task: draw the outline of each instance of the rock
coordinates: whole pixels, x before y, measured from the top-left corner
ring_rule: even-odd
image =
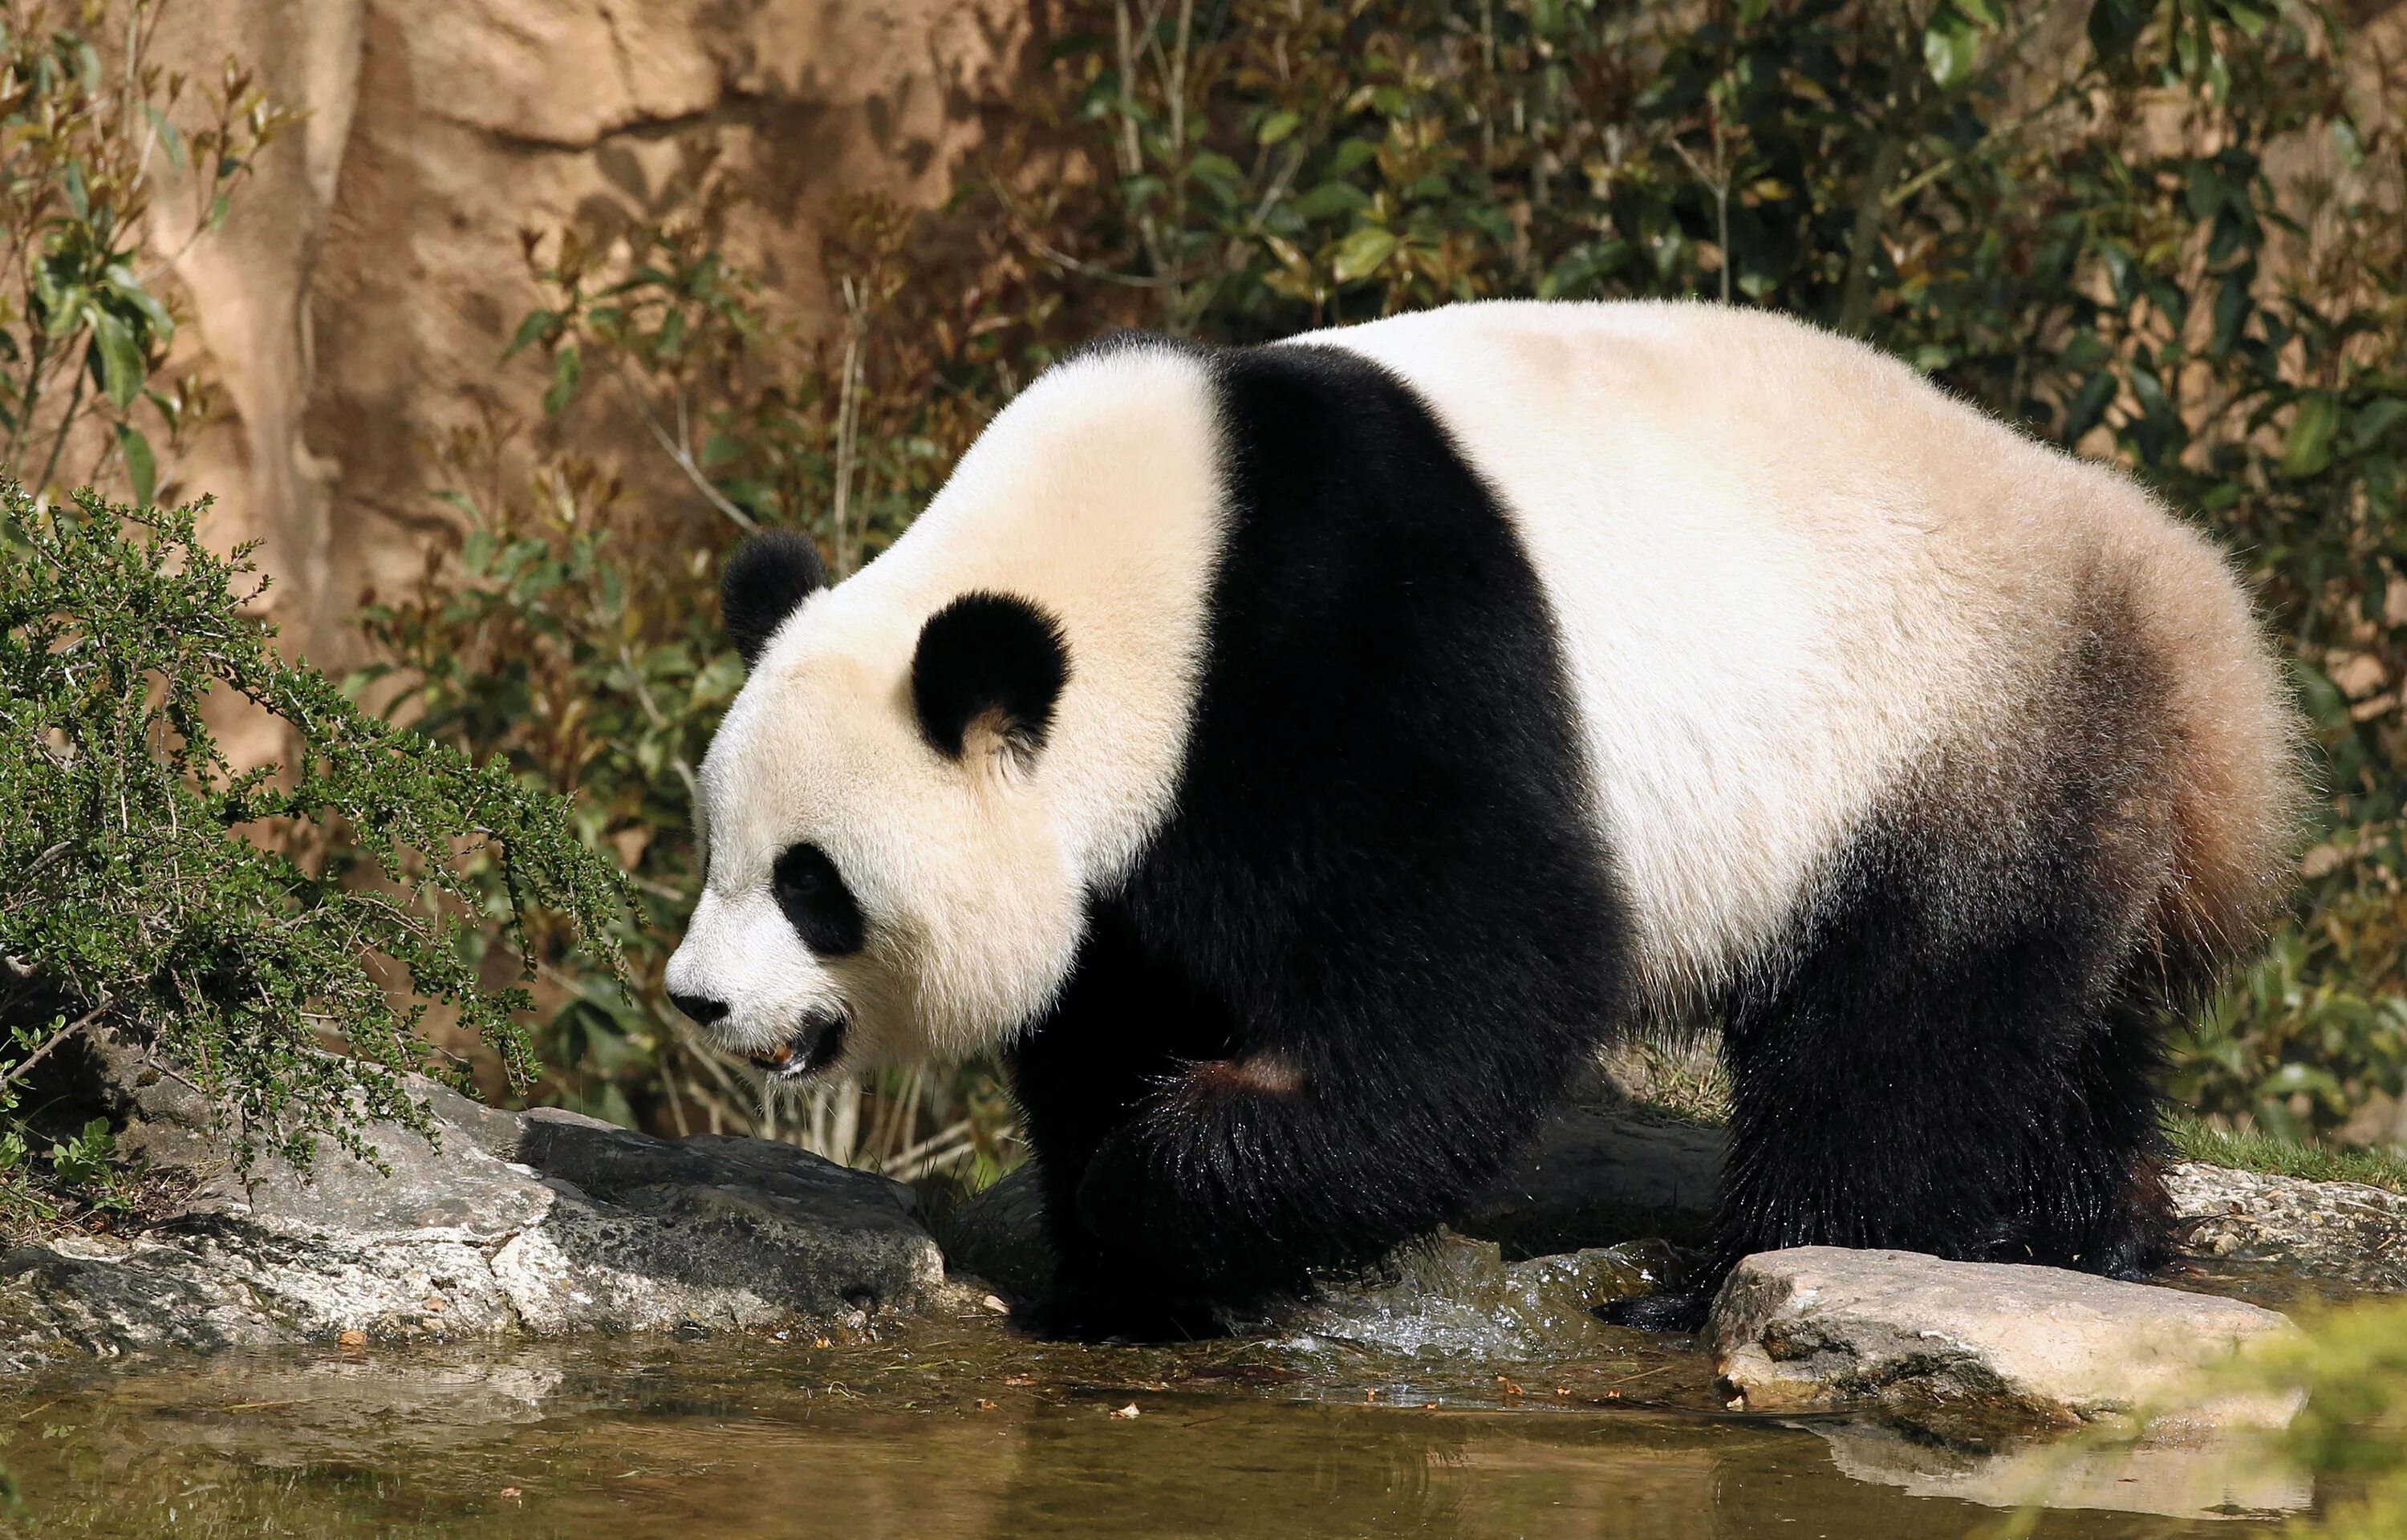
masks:
[[[939,1297],[943,1261],[903,1185],[769,1142],[723,1137],[665,1141],[564,1112],[504,1113],[423,1085],[435,1114],[436,1144],[392,1124],[371,1130],[385,1172],[328,1149],[310,1178],[273,1160],[240,1177],[221,1169],[200,1176],[181,1214],[135,1237],[78,1236],[21,1247],[0,1257],[0,1367],[19,1368],[76,1351],[105,1357],[157,1347],[208,1348],[363,1336],[386,1341],[514,1334],[716,1330],[925,1306]],[[127,1141],[157,1160],[192,1159],[209,1143],[176,1097],[138,1091]]]
[[[1316,1299],[1277,1315],[1272,1324],[1286,1333],[1343,1341],[1412,1357],[1485,1363],[1559,1362],[1609,1352],[1615,1333],[1593,1313],[1597,1303],[1656,1291],[1673,1264],[1667,1247],[1642,1242],[1506,1263],[1497,1243],[1444,1233],[1403,1249],[1358,1277],[1325,1280]]]
[[[1045,1229],[1039,1171],[1033,1160],[1013,1170],[937,1222],[933,1229],[950,1271],[979,1280],[1007,1298],[1025,1302],[1041,1293],[1052,1277],[1056,1257]]]
[[[2169,1171],[2167,1186],[2182,1226],[2183,1250],[2202,1257],[2275,1266],[2304,1277],[2377,1292],[2407,1292],[2407,1196],[2356,1183],[2316,1182],[2184,1162]]]
[[[1450,1226],[1462,1236],[1500,1243],[1503,1257],[1515,1260],[1602,1249],[1635,1239],[1662,1238],[1685,1245],[1701,1238],[1711,1213],[1725,1138],[1719,1129],[1668,1120],[1633,1109],[1572,1108],[1546,1122],[1508,1168],[1474,1197]],[[1006,1176],[936,1225],[938,1236],[951,1267],[1020,1299],[1033,1296],[1052,1275],[1053,1254],[1044,1233],[1040,1185],[1033,1162]]]
[[[1453,1222],[1461,1233],[1500,1241],[1508,1255],[1525,1257],[1614,1244],[1637,1237],[1659,1237],[1685,1245],[1701,1241],[1710,1222],[1727,1137],[1720,1128],[1666,1119],[1634,1109],[1572,1108],[1547,1121],[1505,1171],[1489,1183]]]
[[[1870,1410],[1944,1437],[1979,1437],[2014,1425],[2066,1425],[2182,1405],[2177,1422],[2190,1428],[2283,1425],[2298,1408],[2295,1400],[2234,1394],[2185,1402],[2186,1380],[2198,1370],[2229,1361],[2246,1341],[2294,1331],[2283,1316],[2239,1302],[2037,1266],[1956,1263],[1903,1252],[1814,1247],[1758,1254],[1740,1263],[1716,1298],[1708,1331],[1718,1371],[1750,1412]]]

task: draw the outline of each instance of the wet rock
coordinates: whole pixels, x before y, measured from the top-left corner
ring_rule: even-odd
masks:
[[[0,1367],[17,1368],[71,1353],[110,1356],[153,1348],[213,1348],[362,1335],[376,1340],[740,1327],[927,1304],[942,1287],[942,1256],[917,1219],[907,1187],[766,1141],[716,1137],[663,1141],[556,1110],[505,1114],[429,1085],[437,1141],[383,1124],[370,1137],[385,1171],[329,1148],[307,1177],[277,1160],[236,1174],[216,1160],[202,1108],[136,1094],[128,1137],[156,1163],[189,1162],[194,1188],[181,1214],[135,1237],[81,1236],[21,1247],[0,1257]]]
[[[1053,1276],[1056,1256],[1045,1230],[1042,1192],[1038,1170],[1033,1160],[1009,1173],[935,1222],[934,1233],[951,1272],[981,1281],[1006,1298],[1028,1302],[1040,1295]]]
[[[1498,1242],[1506,1260],[1603,1249],[1638,1238],[1660,1238],[1686,1245],[1701,1238],[1710,1215],[1726,1137],[1720,1130],[1624,1109],[1573,1108],[1547,1121],[1508,1168],[1478,1194],[1450,1225],[1463,1236]],[[1033,1163],[1008,1175],[935,1226],[950,1267],[1014,1297],[1027,1299],[1041,1292],[1053,1271],[1053,1252],[1044,1233],[1041,1194]]]
[[[2300,1276],[2377,1292],[2407,1292],[2407,1196],[2357,1183],[2311,1181],[2185,1162],[2171,1168],[2166,1184],[2181,1222],[2183,1250],[2201,1257],[2266,1265]]]
[[[1719,1128],[1662,1118],[1631,1109],[1573,1108],[1547,1121],[1506,1170],[1488,1185],[1453,1222],[1461,1233],[1500,1241],[1508,1255],[1526,1257],[1615,1244],[1636,1237],[1659,1237],[1685,1245],[1702,1241],[1711,1217],[1727,1137]]]
[[[1951,1263],[1911,1253],[1815,1247],[1759,1254],[1743,1260],[1716,1298],[1708,1331],[1718,1371],[1749,1411],[1870,1410],[1944,1437],[1975,1439],[2015,1425],[2067,1425],[2179,1405],[2184,1427],[2280,1426],[2298,1409],[2294,1400],[2246,1395],[2184,1400],[2186,1382],[2197,1370],[2228,1361],[2248,1340],[2295,1330],[2282,1316],[2243,1303],[2038,1266]]]
[[[1658,1290],[1675,1262],[1662,1243],[1640,1242],[1507,1263],[1498,1244],[1444,1232],[1429,1240],[1405,1247],[1358,1277],[1326,1279],[1315,1300],[1279,1314],[1271,1323],[1285,1333],[1340,1341],[1412,1357],[1490,1363],[1563,1361],[1596,1355],[1612,1348],[1614,1332],[1593,1313],[1598,1303]]]

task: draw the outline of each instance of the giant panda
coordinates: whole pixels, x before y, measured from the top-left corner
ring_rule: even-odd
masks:
[[[1365,1259],[1443,1221],[1502,1164],[1599,1044],[1636,1024],[1718,1019],[1733,1093],[1730,1147],[1702,1288],[1626,1310],[1642,1324],[1693,1324],[1713,1278],[1749,1252],[1809,1243],[2141,1274],[2165,1259],[2157,1024],[2250,944],[2276,902],[2300,800],[2293,711],[2243,589],[2215,550],[2121,473],[2032,443],[1872,348],[1773,315],[1701,304],[1477,303],[1231,349],[1125,333],[1065,358],[995,417],[915,524],[863,571],[833,587],[800,537],[759,539],[724,572],[724,621],[749,671],[699,774],[707,881],[666,982],[703,1032],[787,1082],[925,1055],[1002,1054],[1037,1156],[1061,1277],[1036,1321],[1060,1331],[1145,1332]]]

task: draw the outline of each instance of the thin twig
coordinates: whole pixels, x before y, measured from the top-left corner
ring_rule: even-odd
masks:
[[[1027,249],[1044,261],[1069,273],[1131,288],[1151,290],[1174,287],[1175,279],[1162,276],[1131,275],[1077,259],[1046,243],[1034,233],[1000,181],[991,176],[987,179],[1003,206],[1016,236]]]
[[[691,455],[689,446],[677,442],[660,421],[648,401],[628,374],[623,365],[613,360],[613,374],[640,415],[655,441],[712,506],[748,533],[758,530],[758,521],[726,498],[710,481]]]
[[[80,1018],[63,1026],[24,1059],[0,1077],[0,1091],[14,1084],[61,1043],[96,1020],[115,1002],[104,990],[99,1003]]]

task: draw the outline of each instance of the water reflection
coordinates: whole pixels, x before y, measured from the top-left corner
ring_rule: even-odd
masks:
[[[511,1351],[294,1353],[211,1360],[154,1372],[26,1385],[0,1406],[5,1458],[23,1486],[37,1534],[152,1535],[732,1536],[1166,1536],[1442,1535],[1702,1540],[1705,1536],[1895,1537],[1974,1534],[2029,1489],[2027,1467],[1944,1455],[1873,1430],[1781,1424],[1713,1416],[1695,1358],[1668,1355],[1659,1406],[1474,1389],[1493,1377],[1370,1386],[1341,1358],[1299,1370],[1219,1349],[1148,1354],[1032,1348],[990,1332],[812,1349],[754,1340],[621,1342]],[[2041,1534],[2114,1539],[2249,1533],[2262,1527],[2201,1512],[2219,1504],[2274,1509],[2304,1499],[2297,1482],[2236,1492],[2198,1459],[2092,1469],[2054,1491],[2072,1508],[2047,1516]],[[1655,1371],[1613,1363],[1612,1383]]]

